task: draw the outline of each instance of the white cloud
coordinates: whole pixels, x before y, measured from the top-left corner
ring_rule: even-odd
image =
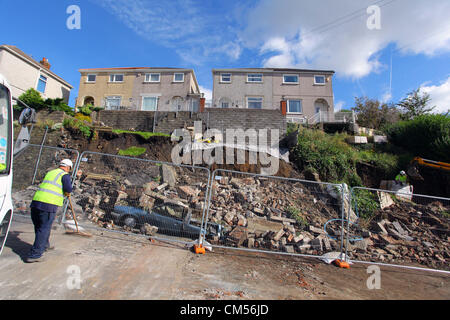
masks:
[[[204,97],[206,98],[206,101],[212,101],[212,90],[209,89],[200,85],[199,84],[200,92],[203,93],[204,93]]]
[[[294,66],[303,68],[335,69],[339,74],[354,78],[360,78],[383,69],[379,59],[379,53],[391,43],[395,43],[399,54],[424,54],[430,56],[450,51],[450,0],[433,0],[432,5],[426,0],[385,0],[381,1],[369,0],[333,0],[311,1],[285,0],[261,0],[249,14],[249,22],[245,30],[240,34],[242,42],[248,47],[259,48],[261,53],[271,55],[264,59],[264,66]],[[375,3],[381,7],[381,30],[371,30],[367,29],[367,21],[370,16],[366,11],[368,6]]]
[[[430,94],[431,100],[429,104],[436,107],[432,112],[439,113],[444,113],[450,111],[450,76],[448,79],[439,85],[425,86],[424,85],[421,87],[421,91]]]
[[[335,112],[339,112],[346,104],[345,101],[338,101],[335,103],[334,110]]]
[[[384,93],[381,99],[381,103],[389,103],[387,102],[391,101],[392,97],[393,97],[391,92],[388,89],[388,91]]]
[[[151,0],[91,0],[113,14],[121,22],[140,36],[148,40],[153,41],[175,50],[183,60],[191,64],[200,65],[206,60],[212,60],[225,56],[232,60],[239,59],[242,50],[236,35],[233,23],[229,22],[230,17],[208,11],[199,0],[173,0],[169,1]]]

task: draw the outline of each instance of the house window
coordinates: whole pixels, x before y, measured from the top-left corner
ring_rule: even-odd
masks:
[[[248,74],[247,77],[247,82],[255,82],[259,83],[262,82],[263,75],[261,74]]]
[[[110,76],[110,80],[108,81],[113,82],[123,82],[124,77],[123,74],[113,74],[111,75]]]
[[[286,84],[298,84],[299,82],[299,76],[297,75],[283,75],[283,83]]]
[[[145,82],[160,82],[160,74],[146,74],[145,77]]]
[[[229,73],[223,73],[225,74],[221,74],[221,82],[224,83],[231,83],[231,74]]]
[[[106,109],[109,110],[116,110],[120,109],[121,103],[121,97],[119,96],[111,96],[106,98]]]
[[[184,82],[184,73],[175,73],[174,76],[174,82]]]
[[[141,110],[146,111],[155,111],[157,110],[158,102],[158,97],[151,96],[145,97],[144,95],[142,102],[142,106]]]
[[[88,74],[87,77],[87,82],[90,83],[95,83],[96,81],[96,75],[94,74]]]
[[[221,104],[221,108],[229,108],[229,102],[222,102]]]
[[[322,76],[316,76],[318,75],[314,76],[314,84],[319,85],[325,85],[326,79],[325,81],[325,76],[321,75]]]
[[[45,93],[46,86],[47,82],[47,78],[45,76],[41,75],[38,81],[37,90],[42,93]]]
[[[247,108],[252,109],[262,109],[263,98],[261,97],[248,97],[247,100]]]
[[[288,100],[288,104],[287,102],[288,108],[288,113],[295,113],[297,114],[302,113],[302,101],[300,100]]]

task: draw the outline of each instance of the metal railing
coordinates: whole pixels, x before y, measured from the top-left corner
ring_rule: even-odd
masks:
[[[82,177],[76,180],[72,199],[80,226],[87,229],[97,229],[123,233],[148,236],[153,239],[187,243],[197,240],[201,232],[201,218],[206,210],[206,196],[209,192],[210,172],[207,168],[149,160],[132,157],[92,152],[83,152],[75,170],[84,172]],[[65,208],[61,223],[68,224],[72,218],[72,212],[68,212],[70,208]],[[212,226],[204,232],[215,234],[220,232],[219,228]]]
[[[410,193],[403,191],[396,191],[357,187],[351,189],[351,207],[347,212],[347,222],[351,213],[354,213],[357,218],[357,224],[346,223],[347,232],[345,250],[351,262],[372,263],[421,270],[442,271],[449,270],[448,234],[450,235],[449,221],[450,207],[450,198],[437,197]]]
[[[84,175],[74,180],[73,204],[81,227],[145,236],[155,239],[191,244],[195,239],[200,243],[208,242],[213,247],[247,251],[320,258],[324,255],[334,253],[352,263],[376,264],[405,268],[449,273],[449,252],[448,247],[450,204],[450,198],[427,196],[398,191],[355,187],[350,190],[344,185],[219,169],[212,172],[208,168],[149,160],[132,157],[84,151],[80,156],[77,150],[37,145],[30,146],[14,158],[13,194],[15,213],[29,217],[29,205],[37,185],[49,169],[56,167],[62,158],[71,158],[75,164],[73,175],[80,169]],[[68,223],[72,215],[66,203],[62,211],[60,223]],[[36,184],[31,184],[34,175]]]
[[[209,224],[218,224],[223,226],[223,237],[210,237],[202,234],[201,241],[206,240],[214,247],[231,248],[240,250],[271,253],[319,258],[324,254],[334,252],[341,255],[343,251],[344,231],[343,190],[341,185],[241,172],[229,170],[218,169],[213,172],[212,176],[206,216],[202,219],[202,230],[208,229]]]

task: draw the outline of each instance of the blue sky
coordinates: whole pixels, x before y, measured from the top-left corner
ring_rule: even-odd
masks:
[[[352,108],[355,96],[362,96],[395,102],[403,98],[407,93],[420,86],[430,94],[440,111],[446,111],[450,105],[450,3],[446,0],[406,0],[261,0],[243,1],[201,0],[114,0],[52,1],[17,0],[2,2],[0,16],[3,31],[0,43],[15,45],[38,60],[45,56],[51,62],[52,70],[74,86],[69,105],[74,105],[80,79],[79,69],[102,67],[181,67],[194,69],[200,85],[208,93],[212,88],[211,68],[258,67],[292,67],[336,70],[334,85],[335,105]],[[81,30],[70,30],[65,26],[69,15],[65,12],[69,5],[78,5],[81,10]],[[374,3],[380,8],[380,28],[371,30],[367,26],[367,20],[375,16],[365,10]],[[389,82],[392,74],[392,88]]]

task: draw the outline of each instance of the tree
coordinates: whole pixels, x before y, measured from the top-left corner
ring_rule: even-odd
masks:
[[[412,120],[418,116],[426,114],[432,111],[436,107],[427,107],[431,99],[429,94],[425,92],[421,93],[421,87],[409,93],[406,98],[405,98],[396,105],[401,108],[403,112],[401,116],[402,120]]]
[[[399,121],[400,113],[394,104],[390,104],[382,103],[375,99],[370,99],[366,97],[355,97],[355,106],[351,109],[357,113],[357,121],[358,125],[378,130],[389,124]]]

